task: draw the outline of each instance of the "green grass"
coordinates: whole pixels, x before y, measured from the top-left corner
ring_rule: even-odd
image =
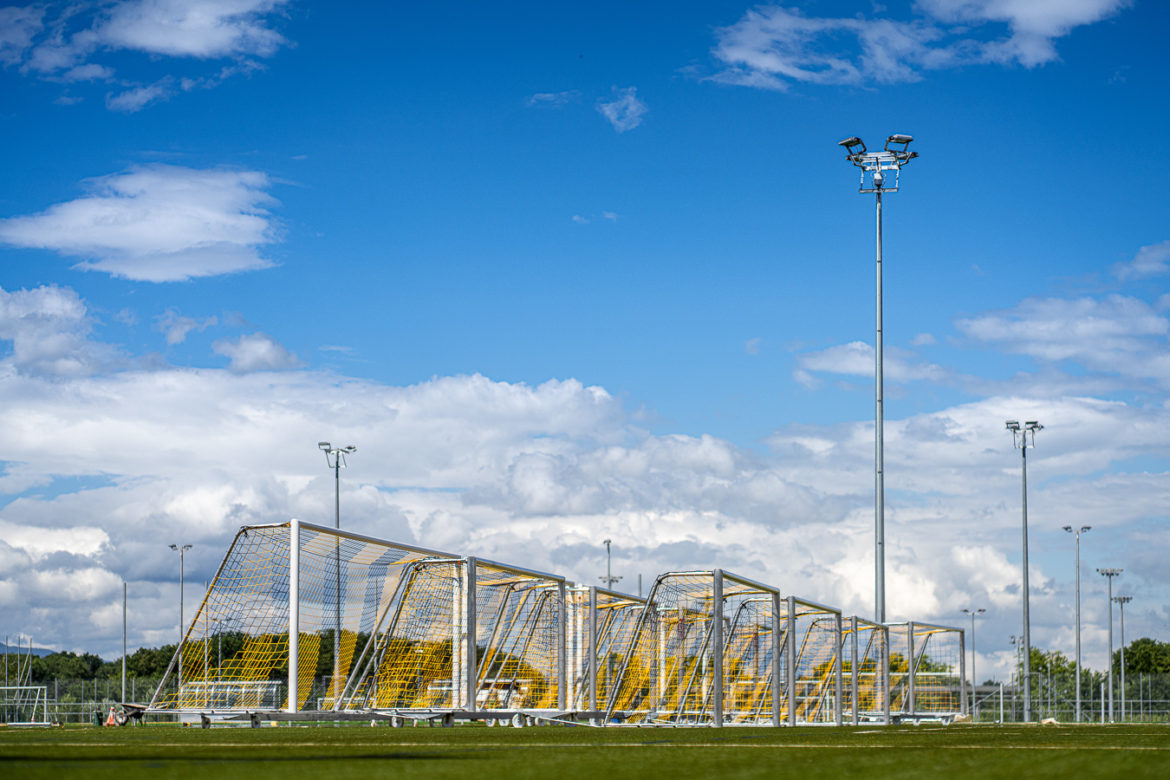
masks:
[[[417,777],[470,780],[542,778],[606,780],[621,778],[769,777],[840,778],[844,776],[899,777],[1112,778],[1170,777],[1170,726],[925,726],[849,728],[600,729],[547,726],[520,729],[471,727],[441,728],[300,727],[203,729],[156,725],[120,728],[0,729],[0,770],[5,778],[131,778],[205,777],[261,780],[319,774],[327,778]]]

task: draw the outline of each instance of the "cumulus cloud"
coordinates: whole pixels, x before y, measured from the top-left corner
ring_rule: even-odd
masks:
[[[272,263],[259,254],[259,248],[274,241],[277,230],[266,208],[276,202],[266,191],[270,180],[261,172],[220,169],[203,170],[163,165],[150,165],[87,181],[88,196],[54,205],[40,213],[0,220],[0,242],[19,247],[46,249],[83,259],[75,267],[102,271],[128,279],[157,282],[181,280],[269,267]]]
[[[165,334],[166,343],[170,346],[184,342],[191,332],[200,332],[218,323],[217,317],[211,316],[201,320],[180,315],[175,309],[168,309],[164,314],[156,318],[156,324],[159,330]]]
[[[720,566],[861,615],[871,610],[873,422],[784,426],[761,447],[742,447],[714,436],[648,433],[613,393],[566,378],[533,386],[473,376],[437,377],[405,388],[313,370],[280,370],[270,356],[288,355],[271,337],[256,334],[222,342],[225,355],[267,370],[191,369],[153,365],[69,376],[15,370],[13,355],[0,361],[0,459],[11,500],[0,508],[0,620],[14,621],[46,643],[115,653],[119,646],[106,616],[121,596],[117,583],[128,579],[139,620],[130,641],[154,644],[174,636],[174,559],[166,544],[181,539],[195,545],[187,560],[193,597],[241,523],[332,520],[333,483],[315,445],[322,438],[359,445],[341,484],[344,525],[357,532],[532,566],[590,583],[605,566],[599,538],[613,538],[616,570],[630,586],[638,573]],[[999,395],[926,412],[886,416],[887,577],[890,616],[952,623],[973,598],[989,606],[988,624],[1009,633],[1018,621],[1018,460],[1003,429],[1004,418],[1039,419],[1047,425],[1030,466],[1030,508],[1037,530],[1033,561],[1033,634],[1039,647],[1063,637],[1071,588],[1066,541],[1057,529],[1067,521],[1111,526],[1118,543],[1163,550],[1170,539],[1161,521],[1170,493],[1170,475],[1155,468],[1126,471],[1118,465],[1164,460],[1170,407],[1069,396]],[[85,322],[85,304],[73,291],[46,288],[8,304],[4,311],[60,312],[64,323]],[[1126,571],[1135,594],[1159,604],[1165,566],[1157,555],[1131,557]],[[6,340],[34,339],[37,320],[9,314],[1,318]],[[872,354],[852,346],[840,359],[872,363]],[[74,349],[89,349],[83,329],[75,331]],[[69,591],[62,583],[73,573],[79,585]],[[1087,634],[1086,651],[1104,645]]]
[[[20,62],[25,52],[31,47],[34,37],[43,27],[44,8],[36,6],[0,8],[0,64],[11,65]]]
[[[614,87],[615,99],[608,101],[602,100],[597,103],[596,108],[610,123],[618,133],[623,133],[639,126],[648,109],[644,102],[638,99],[636,87],[630,87],[619,89]]]
[[[217,84],[229,75],[251,72],[261,66],[254,58],[268,58],[289,43],[273,26],[287,0],[122,0],[89,6],[71,6],[46,22],[43,9],[0,9],[0,62],[21,64],[21,70],[51,80],[76,81],[113,79],[113,68],[93,60],[111,52],[137,52],[151,56],[151,63],[165,63],[170,57],[201,61],[229,59],[234,62],[214,75],[184,79],[182,89]],[[175,94],[174,77],[167,72],[152,79],[131,78],[123,81],[123,91],[107,96],[106,104],[111,110],[134,111]]]
[[[1166,316],[1142,300],[1122,295],[1111,295],[1101,299],[1086,297],[1075,299],[1049,298],[1029,298],[1010,309],[960,319],[956,324],[960,331],[972,339],[1044,361],[1071,361],[1091,370],[1129,378],[1155,380],[1163,386],[1170,385],[1170,355],[1166,350],[1170,324]]]
[[[244,335],[234,340],[226,339],[213,343],[213,351],[230,359],[230,370],[238,372],[243,372],[290,369],[303,365],[301,361],[269,335],[259,332],[248,335]]]
[[[1073,28],[1106,19],[1128,4],[1125,0],[1078,0],[1074,2],[1036,2],[1032,0],[924,0],[914,6],[919,15],[910,19],[806,16],[800,9],[781,6],[764,6],[748,10],[737,23],[717,30],[713,55],[725,68],[711,77],[714,81],[783,91],[795,82],[826,85],[859,85],[918,81],[930,70],[973,64],[1018,64],[1031,68],[1058,59],[1054,41],[1070,33]]]
[[[56,376],[75,376],[88,374],[111,363],[116,356],[113,348],[88,340],[92,324],[85,305],[74,290],[53,286],[47,286],[28,290],[6,291],[0,287],[0,340],[11,341],[12,353],[0,363],[24,374]]]
[[[873,346],[864,342],[857,341],[803,354],[797,356],[797,370],[808,376],[812,371],[867,377],[873,378],[875,371],[875,351]],[[883,361],[883,375],[893,382],[901,382],[921,380],[942,381],[950,376],[950,371],[940,366],[922,361],[911,351],[886,346],[884,350]]]
[[[526,101],[526,105],[530,107],[538,107],[543,106],[553,108],[559,108],[571,102],[575,101],[580,97],[580,93],[576,89],[567,91],[547,93],[536,93],[530,96]]]
[[[1142,247],[1131,261],[1114,266],[1114,274],[1123,281],[1161,275],[1170,272],[1170,239],[1156,244]]]

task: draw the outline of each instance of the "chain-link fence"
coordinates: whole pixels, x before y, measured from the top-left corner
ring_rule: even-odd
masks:
[[[1087,673],[1083,674],[1080,706],[1081,722],[1099,723],[1126,722],[1170,723],[1170,674],[1129,672],[1123,689],[1120,677],[1114,677],[1111,708],[1108,683],[1101,674]],[[1053,719],[1061,723],[1077,722],[1075,678],[1034,675],[1031,696],[1031,721]],[[974,721],[984,723],[1024,721],[1024,687],[1014,683],[981,684],[977,687],[971,711]]]

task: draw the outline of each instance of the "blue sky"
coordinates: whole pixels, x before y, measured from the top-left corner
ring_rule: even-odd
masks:
[[[0,623],[56,646],[115,651],[115,587],[126,578],[148,613],[133,640],[151,645],[174,634],[172,539],[193,540],[192,580],[209,577],[240,522],[327,519],[332,487],[314,444],[321,438],[357,443],[343,498],[351,526],[383,536],[539,564],[587,581],[604,565],[599,540],[610,535],[627,582],[671,568],[720,565],[864,615],[871,613],[873,206],[835,142],[856,133],[875,146],[890,132],[913,133],[919,154],[885,208],[890,617],[957,622],[962,606],[990,608],[980,669],[1003,666],[1018,619],[1018,458],[1001,426],[1011,416],[1046,423],[1032,466],[1034,643],[1071,652],[1071,541],[1058,527],[1085,523],[1086,604],[1096,597],[1093,566],[1126,567],[1131,635],[1165,636],[1170,586],[1162,567],[1167,541],[1170,251],[1159,140],[1166,124],[1167,9],[1149,0],[736,3],[453,6],[129,0],[0,8],[4,147],[10,150],[0,195],[1,492]],[[1086,615],[1086,646],[1103,657],[1104,615]]]

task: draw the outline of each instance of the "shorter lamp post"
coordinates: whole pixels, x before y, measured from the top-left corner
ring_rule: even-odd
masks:
[[[1079,543],[1081,534],[1090,530],[1092,526],[1085,526],[1075,529],[1071,526],[1063,526],[1063,530],[1074,534],[1075,542],[1076,600],[1075,631],[1076,635],[1075,639],[1076,651],[1075,679],[1076,691],[1075,695],[1076,707],[1075,717],[1077,722],[1081,722],[1082,718],[1081,685],[1081,635],[1080,580],[1080,566]]]
[[[178,552],[180,556],[180,582],[179,605],[179,638],[178,653],[179,659],[177,676],[180,698],[183,684],[183,672],[184,608],[183,595],[184,584],[185,552],[192,548],[192,544],[179,545],[170,543],[169,548]]]
[[[601,578],[605,584],[606,588],[612,589],[616,583],[622,579],[622,577],[612,575],[611,566],[611,539],[606,539],[602,541],[606,548],[607,562],[607,572],[605,577]]]
[[[961,610],[964,614],[969,615],[971,623],[971,664],[972,686],[972,717],[977,719],[978,715],[977,683],[976,664],[975,633],[975,622],[976,616],[984,614],[987,610],[984,608],[970,609],[965,608]]]
[[[1124,571],[1118,568],[1098,568],[1097,572],[1108,579],[1108,617],[1109,621],[1108,630],[1108,662],[1107,666],[1108,694],[1108,717],[1110,723],[1114,722],[1113,663],[1112,623],[1112,606],[1113,602],[1112,589],[1112,579]]]
[[[1125,674],[1126,670],[1125,657],[1124,624],[1124,606],[1132,600],[1131,596],[1120,596],[1113,597],[1113,601],[1118,602],[1120,613],[1120,707],[1121,720],[1124,722],[1126,718],[1126,689]]]

